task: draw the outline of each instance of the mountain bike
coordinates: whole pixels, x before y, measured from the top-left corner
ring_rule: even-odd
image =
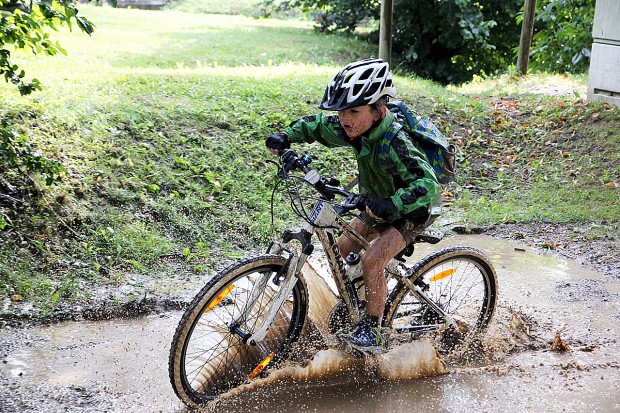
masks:
[[[169,376],[175,392],[187,405],[205,404],[226,392],[259,376],[263,376],[286,360],[294,344],[302,335],[307,319],[309,303],[308,285],[302,268],[315,249],[313,237],[317,238],[325,256],[339,299],[328,318],[329,334],[350,327],[362,318],[365,310],[364,282],[357,254],[342,257],[337,246],[337,236],[347,236],[366,249],[370,244],[352,229],[347,220],[365,207],[365,197],[342,188],[337,180],[324,178],[315,170],[309,168],[311,159],[286,149],[279,159],[276,187],[283,185],[293,211],[305,221],[298,231],[286,230],[281,237],[270,245],[266,253],[242,259],[217,274],[201,290],[185,310],[173,337],[169,360]],[[416,242],[438,243],[441,237],[431,231],[418,235],[415,241],[393,259],[384,271],[388,281],[388,295],[381,327],[390,333],[390,342],[402,343],[428,336],[432,338],[440,351],[446,354],[483,331],[493,317],[497,298],[497,278],[492,264],[483,253],[473,248],[457,246],[442,249],[427,256],[410,266],[404,258],[412,253]],[[274,199],[272,195],[272,218]]]

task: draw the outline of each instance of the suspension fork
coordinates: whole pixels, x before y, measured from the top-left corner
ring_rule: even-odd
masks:
[[[286,248],[280,244],[269,248],[275,247],[275,251],[281,252],[285,250],[290,254],[285,266],[286,270],[286,274],[276,274],[273,282],[281,287],[273,299],[265,316],[258,329],[253,333],[243,331],[240,326],[245,322],[248,315],[256,304],[261,294],[267,286],[271,275],[267,273],[262,274],[253,287],[248,300],[237,318],[230,324],[230,330],[241,337],[244,343],[249,343],[254,345],[263,340],[268,330],[274,321],[284,302],[291,294],[295,285],[298,281],[300,272],[308,257],[312,253],[313,247],[310,241],[310,233],[302,229],[300,232],[295,232],[285,231],[282,241],[288,242],[295,238],[302,242],[302,253],[298,255],[295,249],[291,248]]]

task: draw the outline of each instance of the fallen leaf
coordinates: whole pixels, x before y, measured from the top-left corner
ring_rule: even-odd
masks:
[[[570,350],[570,347],[562,340],[560,336],[560,332],[557,332],[554,339],[551,347],[553,351],[560,352],[565,352]]]

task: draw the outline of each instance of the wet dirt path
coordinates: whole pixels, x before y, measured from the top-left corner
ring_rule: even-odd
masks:
[[[285,380],[262,383],[207,410],[232,412],[407,412],[417,410],[439,412],[551,412],[620,412],[620,284],[604,280],[601,274],[583,268],[573,262],[540,255],[522,245],[483,236],[451,237],[437,246],[420,248],[415,257],[443,246],[460,244],[478,247],[489,255],[497,270],[500,289],[499,309],[484,339],[484,360],[468,365],[448,365],[448,374],[412,380],[384,380],[378,383],[365,380],[361,371],[340,375],[310,377],[305,381]],[[187,412],[175,396],[168,382],[167,363],[169,343],[181,313],[175,312],[132,320],[71,323],[21,330],[6,328],[0,331],[0,412]],[[569,351],[558,352],[559,344],[568,345]]]

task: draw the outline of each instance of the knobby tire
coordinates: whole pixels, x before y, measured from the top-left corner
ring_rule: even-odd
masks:
[[[443,352],[447,353],[484,330],[492,318],[496,307],[498,283],[495,271],[491,263],[485,255],[474,248],[457,246],[440,250],[424,258],[409,270],[407,275],[410,280],[423,287],[427,296],[452,317],[456,323],[456,329],[442,331],[436,341]],[[444,321],[401,281],[392,289],[387,301],[383,321],[385,325],[397,330],[408,330],[413,326],[438,325]],[[408,339],[418,338],[414,333]]]
[[[269,356],[273,355],[269,365],[276,365],[287,357],[292,345],[299,337],[305,321],[308,303],[307,291],[302,280],[298,281],[270,327],[264,340],[253,345],[243,342],[242,338],[231,331],[231,322],[241,311],[257,278],[267,271],[271,280],[287,263],[283,257],[273,255],[264,255],[256,257],[244,259],[222,271],[206,284],[189,305],[182,317],[174,335],[169,356],[169,376],[176,395],[188,405],[197,405],[207,403],[222,394],[244,383],[255,368]],[[279,287],[270,280],[249,316],[239,327],[250,334],[259,327]]]

